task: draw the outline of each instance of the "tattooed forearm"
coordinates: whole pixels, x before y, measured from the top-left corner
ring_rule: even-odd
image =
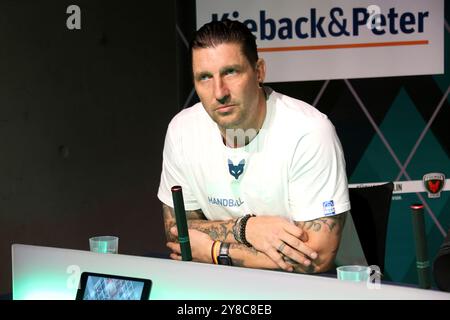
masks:
[[[323,231],[327,231],[331,232],[335,231],[340,232],[344,226],[347,214],[343,213],[338,215],[330,217],[326,217],[313,220],[309,221],[299,221],[295,222],[297,226],[302,228],[307,231],[312,231],[316,232]]]
[[[213,240],[226,241],[231,239],[229,238],[234,238],[232,228],[235,220],[208,222],[210,221],[198,220],[188,220],[188,226],[189,228],[198,230],[208,234]]]
[[[232,243],[231,245],[230,243],[230,250],[234,250],[238,249],[246,259],[239,259],[241,258],[233,257],[232,261],[234,266],[244,267],[248,267],[249,266],[246,262],[247,259],[248,262],[248,257],[250,257],[250,259],[253,259],[259,255],[262,254],[252,247],[248,247],[240,244],[236,244]]]
[[[306,267],[293,261],[288,261],[294,268],[294,272],[314,273],[327,271],[332,268],[339,245],[340,239],[347,215],[347,211],[343,213],[329,217],[325,217],[309,221],[300,222],[296,222],[297,226],[301,227],[304,231],[308,233],[308,240],[307,245],[311,245],[318,253],[318,258],[311,261],[311,265]]]
[[[163,214],[165,231],[166,237],[169,242],[177,242],[178,240],[177,238],[170,233],[170,229],[174,226],[176,226],[176,219],[175,215],[174,210],[173,208],[163,203]],[[201,210],[193,210],[189,211],[186,211],[186,216],[189,226],[189,221],[192,219],[202,219],[206,220],[206,218]]]
[[[175,217],[174,212],[172,208],[164,204],[163,205],[163,215],[166,239],[170,242],[175,242],[177,241],[176,237],[171,234],[170,231],[171,228],[176,225]]]
[[[188,228],[197,230],[203,232],[207,234],[214,240],[232,242],[234,241],[234,237],[232,229],[234,224],[234,220],[222,221],[208,221],[201,209],[196,210],[186,211],[186,215],[188,226]],[[165,230],[167,240],[172,242],[178,240],[170,232],[170,228],[176,225],[176,220],[173,208],[163,204],[163,210]]]
[[[254,248],[252,247],[248,247],[240,244],[236,244],[232,243],[231,245],[230,243],[230,249],[239,249],[244,252],[250,254],[254,256],[258,255],[258,251]]]
[[[230,252],[232,259],[233,266],[255,268],[272,269],[283,270],[275,265],[273,261],[265,254],[262,252],[258,251],[252,247],[248,247],[241,244],[236,244],[234,243],[230,245]],[[306,267],[291,259],[283,255],[283,259],[294,267],[294,272],[301,273],[311,273],[316,272],[316,265],[311,265]]]
[[[233,236],[232,228],[235,220],[221,221],[208,221],[201,210],[197,210],[192,212],[188,216],[188,227],[208,234],[213,240],[226,241],[229,236]]]

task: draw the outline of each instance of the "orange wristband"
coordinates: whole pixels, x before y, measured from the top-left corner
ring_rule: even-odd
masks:
[[[214,263],[217,264],[218,264],[218,253],[221,243],[220,241],[215,241],[213,248],[213,255]]]
[[[218,264],[217,255],[215,254],[216,252],[215,247],[216,249],[217,243],[220,243],[220,241],[216,241],[218,240],[214,241],[211,247],[211,257],[212,261],[214,264]]]

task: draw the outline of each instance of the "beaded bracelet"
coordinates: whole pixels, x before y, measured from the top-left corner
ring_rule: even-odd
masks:
[[[241,221],[243,217],[239,217],[236,221],[232,228],[233,234],[236,241],[236,242],[241,243],[242,243],[242,241],[240,237],[240,229]]]
[[[252,247],[252,245],[247,241],[246,236],[246,226],[248,221],[251,217],[255,217],[255,215],[253,214],[248,214],[244,216],[240,222],[240,235],[239,237],[241,241],[241,243],[245,244],[248,247]]]

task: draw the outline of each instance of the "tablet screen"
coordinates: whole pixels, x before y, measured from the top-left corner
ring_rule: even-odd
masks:
[[[149,296],[151,284],[151,280],[121,276],[103,274],[83,272],[80,279],[80,287],[77,293],[76,300],[147,300]]]

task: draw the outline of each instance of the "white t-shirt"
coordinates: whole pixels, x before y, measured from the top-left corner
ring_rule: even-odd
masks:
[[[201,209],[208,220],[225,220],[242,216],[246,214],[285,216],[296,221],[307,221],[344,212],[350,209],[345,163],[341,145],[333,126],[327,117],[309,104],[272,91],[267,100],[267,111],[263,125],[257,136],[246,146],[241,148],[230,148],[224,145],[219,129],[200,103],[183,110],[174,117],[168,126],[163,155],[163,165],[158,197],[166,205],[173,207],[171,187],[181,184],[186,210]]]

